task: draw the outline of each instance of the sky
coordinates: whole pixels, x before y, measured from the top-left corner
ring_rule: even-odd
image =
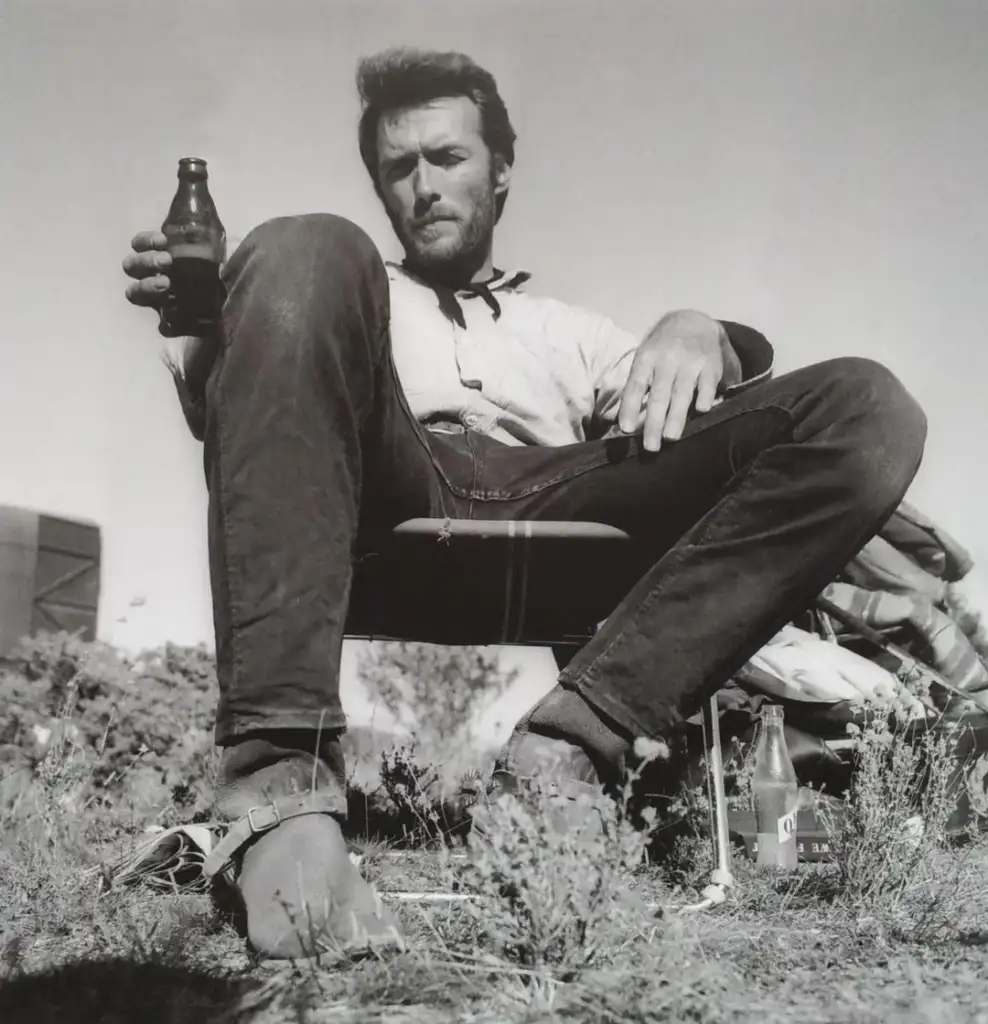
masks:
[[[200,446],[187,433],[163,364],[154,315],[126,303],[121,262],[136,231],[161,225],[174,190],[177,159],[193,155],[208,160],[212,193],[232,241],[272,216],[319,211],[341,213],[364,227],[389,259],[398,251],[357,153],[354,72],[358,57],[395,44],[466,51],[495,74],[519,137],[512,191],[495,249],[498,265],[532,270],[531,290],[594,309],[641,333],[670,308],[691,307],[757,327],[775,344],[778,373],[835,356],[864,355],[888,364],[925,408],[930,424],[926,458],[908,498],[966,545],[977,563],[967,587],[977,606],[988,609],[988,535],[983,527],[988,497],[982,441],[988,430],[984,301],[988,234],[988,62],[988,5],[981,0],[455,0],[443,3],[420,0],[171,0],[163,5],[130,0],[0,0],[0,225],[0,502],[99,522],[104,548],[99,636],[131,649],[165,642],[212,644]],[[523,669],[521,683],[490,719],[505,721],[552,683],[551,657],[544,651],[507,651],[507,662]],[[344,701],[355,718],[368,712],[353,681],[354,644],[345,653]]]

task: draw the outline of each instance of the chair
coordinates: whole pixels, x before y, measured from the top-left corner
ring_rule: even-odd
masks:
[[[356,562],[346,636],[357,638],[412,640],[450,645],[495,644],[550,646],[561,658],[587,641],[626,590],[633,545],[629,536],[621,530],[598,523],[542,521],[434,519],[423,518],[404,521]]]
[[[495,644],[549,646],[560,668],[594,635],[597,627],[626,593],[634,568],[635,545],[624,531],[594,522],[469,520],[422,518],[401,523],[357,558],[346,631],[349,638],[407,640],[452,645]],[[721,902],[731,881],[731,831],[728,819],[717,695],[703,708],[704,763],[710,806],[715,868],[702,907]],[[871,628],[856,616],[820,596],[812,609],[854,631],[842,641],[855,650],[863,643],[911,669],[921,664],[892,638]],[[988,713],[988,701],[958,689],[925,664],[921,668],[948,693]],[[957,755],[981,754],[988,745],[988,719],[984,717]],[[810,839],[825,839],[808,820],[799,826]],[[954,816],[961,825],[970,814],[963,799]],[[734,830],[749,842],[736,819]]]
[[[451,645],[525,645],[550,647],[560,668],[587,642],[626,592],[633,568],[634,544],[625,531],[595,522],[480,520],[422,518],[405,521],[357,558],[346,630],[348,638],[406,640]],[[716,695],[703,715],[715,871],[708,899],[718,903],[730,881],[731,853]]]

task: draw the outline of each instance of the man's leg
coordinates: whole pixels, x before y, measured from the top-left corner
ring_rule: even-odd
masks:
[[[634,737],[668,738],[753,654],[828,585],[899,504],[920,465],[927,427],[923,412],[889,371],[865,359],[841,359],[799,370],[742,394],[691,422],[683,438],[654,454],[644,452],[637,439],[618,439],[561,449],[556,468],[587,461],[587,451],[597,444],[605,454],[594,467],[521,499],[490,503],[475,514],[600,521],[625,529],[637,542],[641,552],[640,575],[590,643],[561,671],[560,684],[527,716],[530,729],[581,744],[603,774],[620,773]],[[487,464],[502,476],[509,463],[524,472],[525,455],[499,454]]]
[[[215,739],[224,750],[216,802],[217,814],[232,820],[275,799],[317,789],[324,810],[342,818],[347,808],[339,736],[345,726],[338,676],[357,536],[362,523],[381,524],[432,512],[439,492],[428,443],[401,403],[390,361],[388,282],[382,262],[367,235],[345,220],[319,215],[274,220],[250,233],[223,271],[228,295],[222,315],[222,351],[208,383],[205,462],[209,494],[209,540],[220,696]],[[348,861],[338,825],[328,814],[309,814],[281,824],[245,850],[240,878],[252,944],[267,954],[308,954],[309,928],[343,944],[390,936],[390,925]]]

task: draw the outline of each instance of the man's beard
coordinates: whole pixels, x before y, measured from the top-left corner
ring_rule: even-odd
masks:
[[[489,196],[473,208],[472,215],[468,221],[458,219],[454,222],[460,229],[455,239],[445,239],[438,245],[425,244],[411,232],[407,232],[395,216],[389,214],[392,226],[406,254],[406,262],[413,268],[429,278],[453,284],[468,283],[487,258],[489,243],[495,221],[493,197]]]

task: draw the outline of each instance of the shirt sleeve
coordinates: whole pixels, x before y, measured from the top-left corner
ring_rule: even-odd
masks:
[[[594,433],[602,435],[609,432],[615,425],[624,388],[628,378],[633,360],[641,339],[618,326],[607,317],[599,317],[585,356],[594,385]],[[750,327],[731,321],[718,321],[724,329],[722,340],[724,347],[724,376],[718,389],[719,394],[724,400],[772,376],[775,351],[764,335]]]
[[[756,384],[771,378],[774,370],[774,348],[762,333],[750,327],[731,321],[721,320],[730,346],[737,358],[740,368],[739,378],[734,382],[726,378],[722,383],[723,398],[727,398]]]
[[[641,341],[639,337],[621,328],[608,318],[599,317],[585,359],[589,368],[594,390],[594,433],[603,433],[616,422],[622,394],[629,375],[634,356]]]

